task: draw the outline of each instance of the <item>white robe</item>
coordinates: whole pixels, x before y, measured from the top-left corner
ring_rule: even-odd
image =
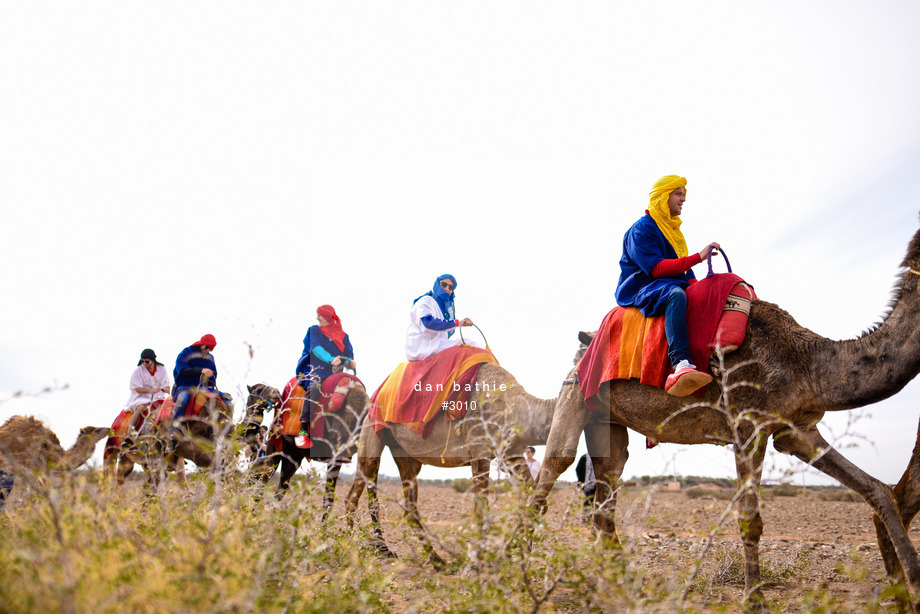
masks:
[[[411,361],[423,360],[447,348],[461,344],[459,335],[448,337],[448,330],[437,331],[426,328],[422,322],[422,317],[428,315],[441,320],[445,319],[436,300],[432,296],[424,295],[414,304],[409,314],[410,322],[406,335],[405,347],[407,359]]]
[[[170,388],[170,383],[168,371],[165,366],[157,365],[157,371],[151,375],[146,366],[140,364],[131,376],[130,385],[131,392],[127,404],[127,409],[132,410],[137,406],[141,404],[149,404],[157,400],[161,400],[166,398],[169,393],[162,392],[162,388]],[[156,388],[156,392],[152,393],[138,393],[135,388]]]

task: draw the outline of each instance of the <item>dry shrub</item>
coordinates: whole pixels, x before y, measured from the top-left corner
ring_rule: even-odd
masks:
[[[393,578],[391,571],[383,570],[360,551],[365,540],[332,524],[321,524],[321,485],[313,482],[294,489],[283,504],[276,504],[261,487],[249,485],[236,474],[216,477],[195,474],[187,486],[169,485],[155,497],[143,499],[137,487],[119,488],[95,481],[95,473],[83,473],[55,488],[36,490],[8,509],[1,522],[5,545],[0,551],[4,580],[0,585],[0,604],[5,612],[95,612],[234,611],[383,611],[383,596]]]
[[[316,478],[299,479],[282,502],[274,501],[271,489],[249,484],[239,475],[217,476],[193,474],[187,487],[169,483],[155,498],[142,499],[138,484],[118,489],[97,481],[95,472],[83,472],[57,486],[24,491],[0,517],[4,546],[0,551],[0,609],[5,612],[238,612],[386,612],[390,611],[509,612],[591,611],[602,612],[737,611],[737,594],[743,584],[743,558],[738,544],[718,542],[707,554],[699,537],[648,539],[648,508],[658,493],[654,488],[618,506],[619,545],[593,535],[578,519],[583,498],[575,488],[554,498],[561,511],[551,517],[533,517],[525,504],[531,490],[521,481],[513,482],[480,517],[468,511],[457,524],[432,528],[431,537],[447,562],[447,570],[433,571],[411,530],[396,513],[390,537],[411,549],[399,561],[381,560],[368,545],[372,537],[362,524],[351,530],[339,517],[324,525],[321,521],[322,483]],[[847,601],[807,587],[799,591],[786,591],[781,601],[769,605],[777,611],[865,611],[866,593]],[[802,548],[763,557],[763,575],[767,585],[795,582],[808,563],[808,551]],[[865,577],[857,559],[845,572],[856,579]]]

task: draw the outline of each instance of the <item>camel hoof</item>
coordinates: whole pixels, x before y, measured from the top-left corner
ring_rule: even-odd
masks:
[[[376,551],[378,555],[382,557],[395,559],[398,558],[396,554],[391,551],[384,542],[377,541],[371,543],[371,547]]]
[[[756,588],[749,592],[745,600],[743,608],[746,613],[757,613],[768,612],[769,610],[766,603],[766,599],[760,589]]]
[[[436,570],[441,571],[445,570],[447,568],[447,564],[440,555],[432,551],[429,556],[429,559],[432,565]]]

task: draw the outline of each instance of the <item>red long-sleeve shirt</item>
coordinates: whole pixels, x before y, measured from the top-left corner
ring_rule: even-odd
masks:
[[[684,273],[697,264],[701,263],[702,259],[699,253],[696,253],[682,258],[672,259],[668,259],[658,262],[652,270],[652,274],[654,278],[669,277],[679,275]],[[691,280],[692,283],[697,280]]]

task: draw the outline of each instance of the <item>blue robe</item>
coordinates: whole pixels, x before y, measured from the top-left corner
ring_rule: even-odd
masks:
[[[664,314],[669,293],[674,286],[685,288],[689,285],[689,280],[696,278],[691,270],[677,276],[654,279],[651,272],[657,264],[663,260],[679,258],[674,249],[664,236],[651,216],[647,213],[635,223],[625,234],[623,244],[623,254],[620,260],[621,273],[616,290],[617,305],[638,307],[644,316],[649,317]]]
[[[174,385],[175,389],[190,387],[199,387],[202,369],[207,368],[214,372],[213,376],[203,385],[201,389],[216,389],[217,370],[215,361],[211,355],[204,355],[197,346],[188,346],[178,355],[173,373]]]
[[[323,335],[318,325],[314,325],[309,328],[304,340],[304,349],[296,369],[297,381],[306,388],[308,383],[304,376],[312,375],[319,377],[321,381],[332,374],[332,368],[331,361],[338,356],[344,356],[350,360],[354,360],[354,353],[347,332],[344,337],[344,349],[340,351],[331,339]]]

